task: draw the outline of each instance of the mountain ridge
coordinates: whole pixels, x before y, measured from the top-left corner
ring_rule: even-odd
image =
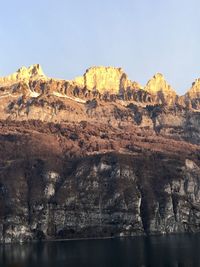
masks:
[[[147,83],[146,90],[136,82],[132,82],[121,68],[92,67],[81,77],[74,81],[49,78],[45,76],[40,65],[36,64],[28,68],[22,68],[7,79],[1,79],[0,94],[0,243],[20,242],[34,240],[91,237],[104,237],[194,232],[200,232],[200,109],[198,92],[199,80],[192,85],[191,95],[179,97],[165,80],[163,75],[157,74]]]
[[[91,72],[94,77],[99,73],[105,74],[110,72],[112,79],[112,73],[114,73],[115,78],[118,79],[116,73],[123,75],[124,80],[126,87],[131,86],[131,83],[135,83],[135,88],[142,89],[153,94],[157,94],[159,90],[160,91],[164,91],[165,94],[176,95],[179,97],[188,96],[193,96],[199,97],[200,93],[200,79],[195,79],[191,87],[187,90],[185,94],[179,95],[167,82],[163,74],[159,72],[155,73],[147,82],[144,86],[140,85],[138,82],[129,80],[127,75],[122,68],[118,67],[106,66],[95,66],[87,68],[83,76],[78,76],[71,80],[47,77],[44,73],[40,64],[33,64],[28,67],[24,67],[24,66],[20,68],[15,72],[11,74],[6,76],[0,77],[0,86],[11,84],[17,82],[21,80],[38,79],[48,79],[69,81],[77,83],[77,85],[84,87],[85,86],[93,90],[95,87],[94,81],[91,81],[91,77],[86,78]],[[111,89],[109,85],[108,88],[103,90],[107,90],[111,92],[118,93],[116,88],[112,88]],[[109,81],[109,74],[106,75],[104,84],[106,87],[106,77]],[[102,91],[102,86],[100,86],[100,91]]]

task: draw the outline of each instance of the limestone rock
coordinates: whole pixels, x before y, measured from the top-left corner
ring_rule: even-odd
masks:
[[[184,96],[184,100],[185,104],[189,109],[191,108],[197,110],[199,110],[200,108],[200,78],[198,79],[197,79],[193,82],[191,87]]]
[[[14,83],[21,81],[28,81],[31,79],[35,79],[45,78],[45,76],[40,65],[38,64],[34,64],[36,65],[31,65],[31,66],[27,68],[24,66],[19,69],[14,73],[8,76],[0,78],[0,85],[6,85]]]
[[[146,234],[155,234],[200,232],[200,187],[200,162],[197,148],[184,142],[166,139],[156,136],[153,140],[153,135],[139,136],[136,129],[121,129],[99,124],[90,124],[86,122],[69,124],[46,124],[40,121],[26,121],[20,122],[8,120],[0,123],[0,168],[0,243],[22,242],[30,240],[53,239],[126,236]],[[129,146],[131,150],[129,152],[121,149]],[[109,152],[109,147],[112,143],[112,151]],[[174,149],[174,153],[170,153],[170,149]],[[71,139],[72,134],[77,137]],[[180,145],[181,153],[177,149]]]
[[[83,76],[71,81],[46,78],[38,64],[28,68],[24,67],[2,81],[7,82],[0,86],[0,243],[45,239],[117,236],[190,232],[200,232],[200,113],[195,103],[199,94],[188,95],[192,100],[191,110],[180,104],[180,99],[161,74],[157,74],[148,83],[144,91],[136,82],[131,82],[121,68],[91,67]]]
[[[198,79],[197,79],[192,83],[192,87],[189,89],[187,93],[186,93],[188,97],[192,99],[193,98],[200,98],[200,78]]]
[[[145,90],[151,94],[155,96],[156,96],[156,100],[163,104],[172,104],[176,101],[177,97],[177,95],[175,91],[167,82],[164,77],[161,73],[158,73],[154,75],[152,79],[150,79],[144,89]]]
[[[86,70],[85,74],[81,77],[76,78],[75,80],[80,86],[85,87],[90,90],[97,90],[101,93],[108,91],[108,92],[117,94],[124,90],[126,90],[129,86],[129,88],[140,89],[142,88],[142,86],[135,82],[131,82],[128,78],[127,74],[124,72],[122,68],[106,67],[100,66],[98,67],[92,67]]]

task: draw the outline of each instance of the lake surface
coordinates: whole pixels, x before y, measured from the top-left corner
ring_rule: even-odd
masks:
[[[163,236],[110,239],[94,240],[83,240],[50,242],[46,242],[27,244],[17,244],[0,246],[0,267],[52,267],[104,267],[145,267],[149,266],[156,267],[162,266],[171,267],[180,267],[184,266],[188,267],[192,266],[196,267],[200,266],[200,234],[194,235],[179,235]]]

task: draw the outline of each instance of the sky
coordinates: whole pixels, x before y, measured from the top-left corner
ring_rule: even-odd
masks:
[[[143,85],[157,72],[163,73],[166,79],[179,94],[184,94],[194,80],[200,77],[200,0],[194,0],[68,0],[0,0],[0,76],[5,76],[15,71],[23,65],[27,66],[38,63],[42,66],[44,73],[50,77],[69,79],[82,75],[88,67],[101,65],[106,66],[122,67],[131,80],[135,80]]]

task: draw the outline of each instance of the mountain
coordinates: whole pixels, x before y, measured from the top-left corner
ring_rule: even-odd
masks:
[[[38,63],[27,68],[23,66],[14,73],[8,76],[0,78],[0,84],[7,85],[20,81],[28,81],[31,79],[36,79],[45,78],[45,76],[40,65]]]
[[[162,75],[158,73],[142,87],[137,81],[131,81],[121,68],[105,67],[93,67],[88,69],[83,76],[70,80],[53,79],[45,76],[40,65],[36,64],[27,68],[23,67],[12,75],[0,79],[0,242],[5,243],[31,240],[90,237],[115,236],[193,232],[199,232],[200,190],[200,116],[198,102],[199,94],[198,80],[193,84],[191,89],[183,96],[178,96]]]
[[[200,109],[200,79],[196,79],[192,84],[191,88],[188,91],[185,95],[185,97],[187,104],[191,107],[196,110]]]
[[[154,75],[152,79],[150,79],[144,89],[148,92],[156,97],[156,102],[160,102],[162,104],[173,105],[176,101],[178,98],[178,97],[175,91],[167,82],[164,77],[161,73],[158,73]]]
[[[75,81],[78,82],[79,86],[83,87],[87,87],[90,90],[97,90],[101,93],[106,92],[106,91],[114,94],[119,94],[128,88],[131,89],[142,89],[141,85],[138,84],[140,83],[133,82],[129,80],[127,74],[120,68],[106,67],[100,66],[102,67],[92,67],[86,70],[85,74],[81,77],[76,78]]]

